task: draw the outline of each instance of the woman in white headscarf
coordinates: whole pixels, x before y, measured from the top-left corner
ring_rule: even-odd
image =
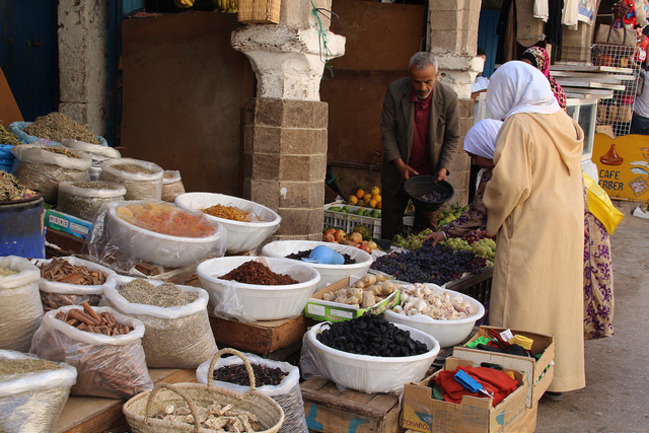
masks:
[[[484,202],[488,210],[487,232],[498,235],[490,304],[489,324],[496,326],[553,335],[556,343],[554,379],[549,389],[553,398],[558,399],[563,392],[585,387],[583,332],[583,227],[584,209],[581,173],[581,157],[583,142],[583,132],[579,125],[560,108],[545,76],[534,67],[518,60],[503,64],[492,76],[487,92],[487,103],[494,117],[505,119],[495,149],[492,177],[485,191]]]
[[[485,230],[487,222],[487,210],[483,203],[483,197],[487,182],[491,179],[491,170],[494,166],[493,159],[497,137],[503,122],[498,120],[490,119],[484,119],[475,124],[467,133],[464,139],[464,149],[470,156],[474,165],[481,167],[478,177],[479,181],[474,198],[468,209],[453,221],[445,225],[441,229],[428,235],[425,240],[432,239],[435,244],[449,237],[460,237],[473,230]]]

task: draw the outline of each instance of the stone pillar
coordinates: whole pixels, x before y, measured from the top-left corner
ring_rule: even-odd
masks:
[[[450,86],[458,94],[461,123],[461,133],[460,142],[450,168],[449,182],[453,184],[455,191],[453,202],[467,203],[468,199],[470,168],[470,160],[463,150],[463,137],[473,124],[474,102],[470,97],[471,92],[470,87],[476,76],[483,68],[483,59],[475,57],[477,46],[477,32],[481,3],[476,1],[466,0],[449,0],[442,2],[429,2],[429,33],[427,38],[429,50],[438,56],[441,82]]]
[[[59,111],[67,115],[87,127],[97,135],[104,135],[106,131],[106,117],[108,58],[108,0],[80,1],[76,0],[60,0],[58,6],[59,75],[60,99]]]
[[[320,102],[319,87],[326,60],[343,55],[345,38],[330,32],[328,20],[321,13],[319,23],[309,2],[298,0],[283,0],[279,25],[252,25],[241,28],[232,33],[232,46],[247,55],[257,78],[257,96],[246,102],[244,133],[244,195],[253,201],[258,202],[278,211],[283,220],[275,238],[294,238],[321,239],[324,215],[323,209],[327,154],[328,104]],[[313,1],[316,7],[330,9],[331,0]],[[321,44],[325,39],[328,45]]]

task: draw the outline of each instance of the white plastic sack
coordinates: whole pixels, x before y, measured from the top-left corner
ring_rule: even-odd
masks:
[[[208,294],[202,288],[181,285],[177,285],[182,291],[198,293],[198,299],[186,305],[165,308],[151,305],[131,303],[119,293],[119,288],[136,278],[121,276],[114,276],[108,282],[105,289],[102,304],[106,303],[125,315],[141,320],[145,326],[145,331],[142,343],[146,357],[147,366],[154,368],[195,368],[203,362],[211,359],[218,349],[211,329],[207,312]],[[159,280],[147,280],[151,285],[158,286],[166,282]]]
[[[6,128],[15,135],[21,140],[26,143],[33,143],[33,142],[45,140],[45,139],[30,135],[25,132],[24,133],[24,129],[30,126],[33,122],[25,121],[14,121]],[[107,147],[108,144],[105,138],[97,135],[95,135],[101,145]],[[57,144],[61,144],[54,141],[48,140],[50,143]]]
[[[95,285],[85,285],[71,284],[48,280],[44,278],[39,278],[39,288],[44,310],[49,311],[63,306],[72,305],[80,305],[86,300],[91,306],[98,306],[104,291],[105,284]],[[117,275],[114,271],[98,264],[72,256],[59,257],[74,266],[83,266],[92,271],[102,272],[106,277],[106,283],[111,276]],[[37,267],[42,268],[50,264],[52,260],[47,260],[37,259],[32,261]]]
[[[32,144],[26,144],[12,147],[11,151],[15,158],[13,173],[20,182],[28,188],[36,190],[42,195],[45,202],[50,203],[56,203],[58,192],[58,186],[61,181],[83,181],[88,180],[88,170],[91,165],[91,158],[85,153],[73,151],[80,158],[73,158],[46,150],[54,148],[68,150],[63,146],[51,146]]]
[[[184,185],[181,178],[180,171],[176,170],[165,170],[163,179],[162,200],[173,203],[178,195],[185,193]]]
[[[39,269],[27,259],[16,256],[0,257],[0,268],[7,268],[18,272],[1,278],[0,279],[0,349],[16,350],[20,352],[27,352],[30,346],[32,336],[39,326],[43,316],[43,309],[38,289],[38,282],[40,275]]]
[[[282,408],[286,416],[279,433],[308,433],[305,417],[304,406],[299,382],[300,372],[298,368],[286,362],[265,359],[250,353],[243,353],[251,364],[262,365],[269,368],[280,368],[286,375],[279,385],[269,385],[257,386],[256,390],[273,398]],[[214,380],[212,385],[244,394],[250,387],[224,381]],[[199,383],[207,384],[211,359],[203,363],[197,368],[196,376]],[[237,356],[232,356],[227,358],[220,358],[215,362],[214,371],[225,366],[243,364],[243,360]]]
[[[199,212],[184,211],[166,202],[151,200],[143,201],[117,201],[106,204],[97,212],[92,229],[86,241],[90,258],[123,274],[141,275],[134,270],[138,264],[158,265],[173,268],[182,268],[195,265],[208,258],[221,256],[225,253],[226,233],[220,224],[207,219],[205,215]],[[142,228],[127,222],[116,214],[121,206],[132,206],[134,205],[169,207],[169,212],[179,212],[191,216],[201,223],[214,229],[211,235],[203,237],[193,237],[174,236]],[[157,221],[158,227],[173,227],[177,224],[172,220],[164,222]]]
[[[139,393],[154,388],[147,369],[144,352],[141,342],[144,332],[144,324],[140,321],[123,315],[109,307],[92,307],[97,313],[108,312],[113,313],[116,323],[134,327],[133,331],[124,335],[110,336],[82,331],[56,318],[56,314],[61,311],[67,312],[80,306],[67,306],[47,312],[40,327],[34,335],[30,351],[45,359],[69,364],[76,368],[78,375],[76,385],[70,390],[73,395],[93,396],[109,398],[129,398]]]
[[[126,200],[134,200],[153,199],[160,200],[162,195],[163,175],[163,168],[152,162],[128,158],[105,160],[101,165],[102,170],[98,179],[118,183],[125,186],[127,190],[125,197]],[[152,173],[146,173],[142,172],[132,173],[114,167],[121,164],[130,165],[135,165]]]
[[[77,374],[74,368],[64,363],[59,363],[61,369],[6,375],[0,375],[0,431],[10,433],[51,433],[57,420],[68,398],[70,387],[75,383]],[[22,353],[14,351],[0,350],[0,360],[38,359],[35,355]]]
[[[62,139],[62,144],[70,149],[82,151],[91,155],[93,162],[98,161],[103,161],[107,159],[121,158],[121,153],[116,149],[106,145],[87,143],[87,142],[71,139]]]
[[[80,187],[78,182],[60,182],[58,190],[57,210],[77,217],[87,221],[92,221],[102,205],[110,202],[124,199],[126,192],[126,188],[122,185],[109,182],[96,181],[92,183],[93,188]]]

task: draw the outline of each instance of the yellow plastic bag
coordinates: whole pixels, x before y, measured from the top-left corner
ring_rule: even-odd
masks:
[[[592,178],[587,175],[582,173],[585,185],[588,192],[588,204],[589,210],[605,227],[609,234],[613,234],[618,225],[624,217],[624,216],[612,203],[607,193]]]

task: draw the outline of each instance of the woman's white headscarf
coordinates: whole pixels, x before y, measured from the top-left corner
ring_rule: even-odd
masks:
[[[520,113],[530,113],[551,114],[561,110],[552,91],[547,78],[536,68],[524,62],[518,61],[511,61],[502,65],[490,78],[486,97],[488,106],[493,116],[499,119],[505,119],[512,115]]]
[[[474,125],[467,133],[464,139],[464,150],[469,153],[489,159],[493,159],[497,140],[498,134],[503,123],[502,121],[491,119],[483,119]]]

